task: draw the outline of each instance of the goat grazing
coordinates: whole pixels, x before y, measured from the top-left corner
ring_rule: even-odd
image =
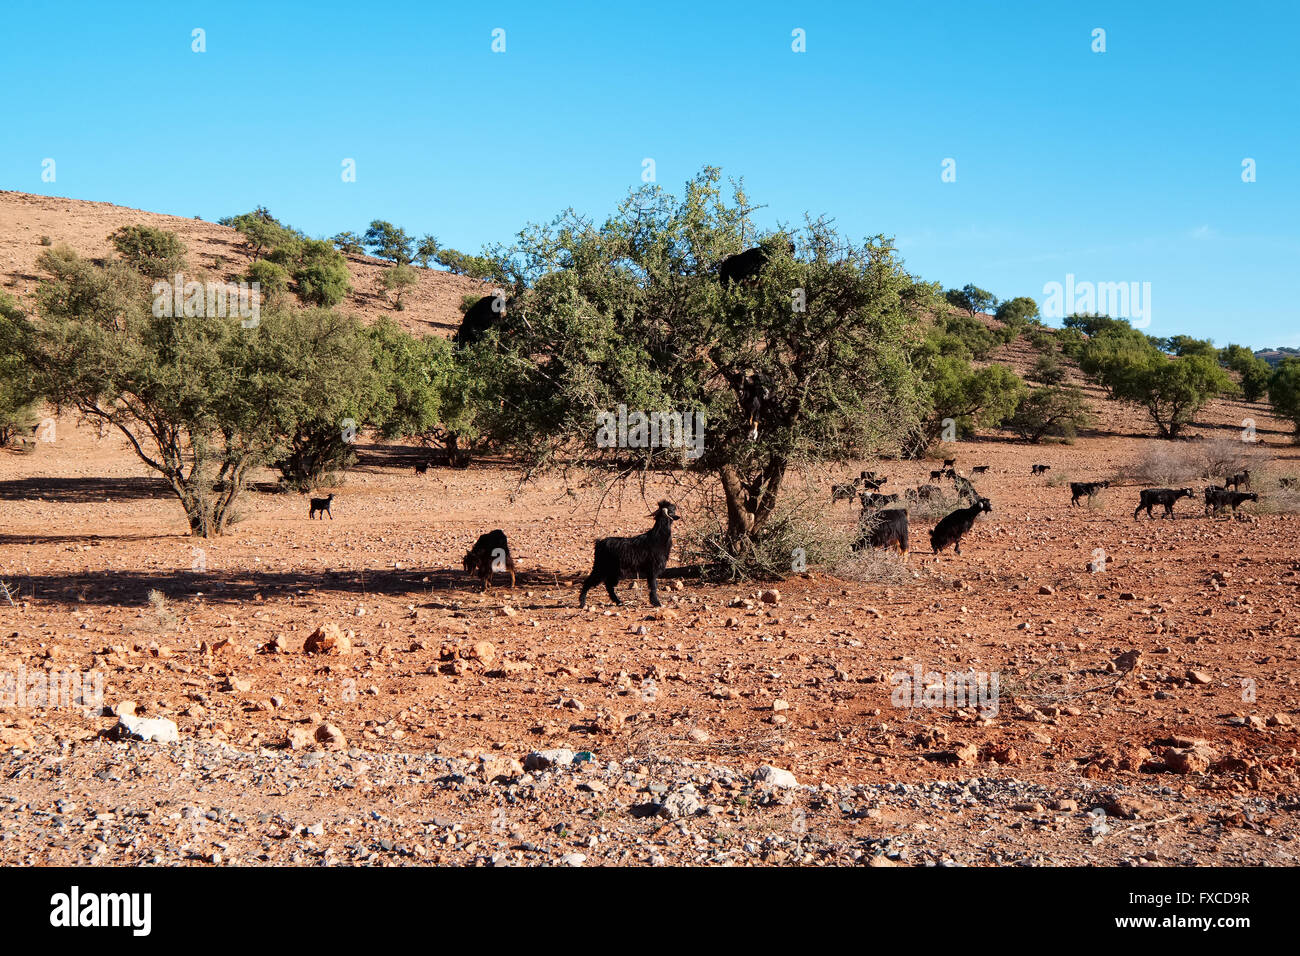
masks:
[[[423,475],[427,473],[429,465],[428,461],[425,461],[414,464],[414,470],[416,475]]]
[[[1218,514],[1226,507],[1231,507],[1234,513],[1244,501],[1258,501],[1257,493],[1231,491],[1223,487],[1210,486],[1205,489],[1205,505],[1206,514]]]
[[[1155,489],[1145,489],[1140,492],[1140,501],[1134,512],[1135,521],[1142,510],[1146,510],[1149,518],[1153,518],[1152,510],[1155,505],[1159,504],[1164,506],[1164,517],[1172,517],[1174,504],[1179,498],[1186,497],[1191,498],[1195,495],[1193,489],[1185,488],[1177,490],[1161,488]]]
[[[930,471],[929,475],[930,479],[935,480],[941,479],[944,475],[944,469],[934,470]]]
[[[1225,481],[1225,487],[1230,486],[1235,490],[1239,490],[1241,485],[1243,484],[1250,489],[1250,474],[1249,470],[1242,470],[1244,471],[1234,474]]]
[[[309,519],[316,518],[318,513],[328,515],[332,521],[332,513],[330,509],[334,494],[332,493],[325,498],[310,498],[310,506]]]
[[[975,474],[985,474],[988,470],[990,466],[986,465],[973,466],[970,473]]]
[[[852,500],[857,494],[856,483],[836,484],[832,485],[831,493],[832,495],[831,500],[833,504],[841,500]]]
[[[634,537],[607,537],[595,541],[593,569],[584,581],[580,592],[579,607],[585,607],[587,592],[598,583],[603,582],[612,602],[618,606],[623,603],[616,594],[615,588],[622,576],[644,574],[647,578],[650,603],[656,607],[661,606],[657,590],[657,581],[667,564],[672,544],[672,525],[679,517],[676,506],[668,500],[661,500],[653,516],[655,525],[648,531]]]
[[[484,593],[489,591],[494,570],[502,570],[510,574],[510,586],[513,590],[515,583],[515,565],[504,530],[496,529],[480,536],[470,551],[466,553],[463,559],[463,566],[465,571],[473,574],[482,580]]]
[[[960,554],[960,540],[971,528],[981,513],[992,511],[990,499],[981,497],[971,506],[955,510],[943,518],[932,531],[930,537],[932,549],[936,555],[951,544],[956,554]]]
[[[1038,464],[1031,465],[1031,475],[1038,475],[1045,474],[1051,467],[1050,465]]]
[[[1085,497],[1092,498],[1102,489],[1109,487],[1109,481],[1102,481],[1100,482],[1070,482],[1070,487],[1072,495],[1071,502],[1071,506],[1076,506],[1080,498]]]
[[[897,547],[905,563],[909,547],[909,524],[908,511],[904,509],[886,509],[878,512],[865,521],[861,534],[851,547],[855,552],[867,546],[876,548]]]
[[[956,457],[948,459],[944,459],[943,463],[945,467],[951,469],[955,467],[956,461]]]

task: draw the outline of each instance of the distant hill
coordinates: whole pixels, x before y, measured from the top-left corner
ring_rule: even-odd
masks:
[[[1254,352],[1255,356],[1267,362],[1273,366],[1278,365],[1284,358],[1291,357],[1300,357],[1300,349],[1283,347],[1261,350]]]
[[[142,224],[174,232],[186,244],[193,269],[236,282],[246,271],[251,260],[240,234],[230,228],[206,221],[153,213],[104,203],[0,190],[0,287],[30,306],[40,276],[34,262],[47,245],[66,244],[83,256],[106,257],[114,254],[107,236],[123,225]],[[353,291],[339,307],[370,322],[385,314],[416,335],[436,334],[448,336],[460,326],[460,303],[466,295],[483,295],[487,290],[482,282],[439,270],[418,269],[418,284],[405,295],[406,310],[394,311],[382,286],[382,276],[390,264],[367,255],[346,255]],[[247,210],[232,210],[233,215]]]

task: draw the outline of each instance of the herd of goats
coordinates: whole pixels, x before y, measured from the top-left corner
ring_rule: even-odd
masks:
[[[658,580],[667,566],[672,546],[672,524],[680,518],[676,505],[663,499],[652,515],[655,524],[645,533],[628,537],[609,536],[595,541],[592,570],[580,586],[579,607],[585,607],[589,589],[603,583],[613,604],[622,605],[615,588],[622,578],[645,577],[651,606],[659,607]],[[863,511],[853,550],[896,548],[905,562],[909,549],[909,516],[907,507],[887,507],[899,503],[900,495],[880,492],[888,477],[871,471],[863,471],[852,482],[832,485],[831,502],[860,499]],[[932,480],[951,479],[961,499],[971,502],[946,514],[929,533],[932,551],[936,556],[950,546],[960,555],[960,541],[982,514],[992,512],[991,500],[979,494],[970,478],[956,471],[956,458],[944,460],[944,468],[929,472]],[[515,583],[515,562],[504,530],[496,529],[481,535],[463,559],[464,570],[482,580],[483,591],[489,591],[495,571],[508,572],[512,589]],[[1204,488],[1205,514],[1219,514],[1228,507],[1234,511],[1245,501],[1258,501],[1257,493],[1239,490],[1250,487],[1250,471],[1244,470],[1229,477],[1224,484]],[[1145,510],[1150,519],[1155,505],[1163,506],[1165,517],[1172,517],[1177,500],[1196,496],[1193,488],[1153,488],[1140,490],[1134,520]],[[1110,481],[1069,482],[1072,507],[1110,487]],[[901,497],[908,502],[942,500],[941,485],[927,484],[902,492]],[[311,498],[309,518],[331,516],[333,493],[324,498]],[[1296,478],[1280,478],[1279,486],[1284,489],[1300,487]],[[1030,475],[1041,476],[1052,466],[1034,463]],[[971,475],[985,475],[990,466],[973,466]]]

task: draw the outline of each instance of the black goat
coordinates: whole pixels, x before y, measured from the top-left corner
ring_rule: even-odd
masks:
[[[955,467],[956,459],[955,457],[948,459],[944,459],[943,463],[945,467],[950,469]]]
[[[1135,521],[1142,510],[1146,510],[1149,518],[1153,518],[1152,510],[1155,505],[1159,504],[1163,506],[1165,517],[1172,517],[1174,504],[1179,498],[1186,497],[1190,498],[1194,496],[1193,488],[1185,488],[1177,490],[1159,488],[1155,489],[1145,489],[1140,492],[1140,501],[1134,512]]]
[[[1255,493],[1231,491],[1221,487],[1212,486],[1205,488],[1205,497],[1206,513],[1218,514],[1226,507],[1231,507],[1235,512],[1240,505],[1246,501],[1258,501],[1258,495]]]
[[[880,475],[875,472],[862,471],[857,480],[866,491],[879,491],[882,485],[888,481],[888,477]]]
[[[929,475],[932,480],[936,480],[941,479],[944,475],[944,469],[938,470],[932,470]]]
[[[986,465],[973,466],[970,473],[975,474],[983,474],[987,472],[990,466]]]
[[[718,275],[720,283],[724,286],[734,282],[756,279],[762,269],[771,258],[771,253],[763,246],[757,246],[736,254],[724,258],[718,266]],[[796,251],[792,241],[788,246],[791,256]]]
[[[457,345],[471,345],[483,339],[489,329],[493,327],[504,313],[504,298],[496,295],[486,295],[481,298],[466,311],[459,329],[452,336],[452,342]]]
[[[1103,481],[1099,482],[1070,482],[1070,487],[1072,495],[1071,506],[1077,506],[1079,499],[1086,496],[1090,499],[1094,496],[1102,489],[1109,487],[1109,481]]]
[[[930,540],[933,552],[937,554],[950,545],[954,546],[954,553],[960,554],[960,540],[971,528],[981,513],[992,511],[990,499],[980,497],[972,506],[955,510],[943,518],[931,532]]]
[[[857,495],[856,482],[845,484],[836,484],[832,485],[832,505],[840,500],[851,500]]]
[[[470,551],[466,553],[463,559],[463,566],[465,571],[473,574],[482,580],[484,593],[489,590],[494,571],[501,570],[508,572],[510,576],[510,586],[513,590],[515,583],[515,565],[504,530],[496,529],[480,536]]]
[[[429,466],[427,459],[426,461],[417,463],[414,466],[415,475],[423,475],[427,473]]]
[[[671,550],[672,523],[679,519],[676,506],[668,500],[661,500],[654,514],[654,525],[650,530],[634,537],[607,537],[595,541],[593,569],[584,581],[580,592],[579,607],[585,607],[587,592],[595,585],[603,581],[612,602],[618,606],[623,603],[616,594],[615,588],[622,576],[644,574],[647,579],[651,606],[661,606],[657,590],[657,579],[666,566]]]
[[[909,547],[909,524],[908,511],[904,509],[886,509],[875,513],[865,522],[861,534],[851,547],[855,552],[867,546],[876,548],[897,547],[905,563]]]
[[[757,440],[759,430],[759,421],[762,415],[764,406],[773,396],[773,386],[769,378],[761,373],[754,373],[743,380],[738,401],[746,415],[749,426],[748,436],[751,441]]]
[[[318,512],[329,516],[332,521],[332,513],[330,508],[334,494],[332,493],[325,498],[311,498],[310,505],[309,519],[317,517]]]
[[[928,500],[941,494],[941,490],[938,486],[926,484],[911,490],[907,493],[908,497],[920,500]]]
[[[1243,483],[1248,489],[1250,486],[1250,474],[1249,470],[1243,470],[1242,472],[1234,474],[1225,481],[1225,486],[1231,486],[1234,490],[1238,490]]]
[[[1051,469],[1051,465],[1035,464],[1031,466],[1031,475],[1040,475]]]

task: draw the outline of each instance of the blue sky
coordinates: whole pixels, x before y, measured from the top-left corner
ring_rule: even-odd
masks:
[[[832,216],[849,235],[894,234],[910,271],[949,287],[974,282],[1002,297],[1029,295],[1041,301],[1048,282],[1150,282],[1150,334],[1186,333],[1259,347],[1300,344],[1300,298],[1292,284],[1300,257],[1300,73],[1293,64],[1300,6],[1292,3],[860,2],[848,4],[555,3],[176,3],[11,5],[0,24],[6,70],[0,188],[87,199],[212,220],[265,204],[280,218],[313,235],[328,235],[382,218],[469,252],[570,206],[601,217],[640,181],[643,158],[654,158],[658,182],[675,191],[705,164],[744,179],[764,226],[801,222],[804,211]],[[343,159],[356,160],[356,182],[341,181]],[[191,51],[194,28],[206,31],[206,53]],[[505,29],[505,53],[491,52],[494,28]],[[791,51],[795,28],[806,31],[806,53]],[[1245,157],[1256,162],[1256,182],[1241,181]],[[956,181],[941,181],[943,160],[955,159]],[[55,159],[56,181],[40,179],[45,158]],[[1105,53],[1092,52],[1096,28],[1105,29]]]

